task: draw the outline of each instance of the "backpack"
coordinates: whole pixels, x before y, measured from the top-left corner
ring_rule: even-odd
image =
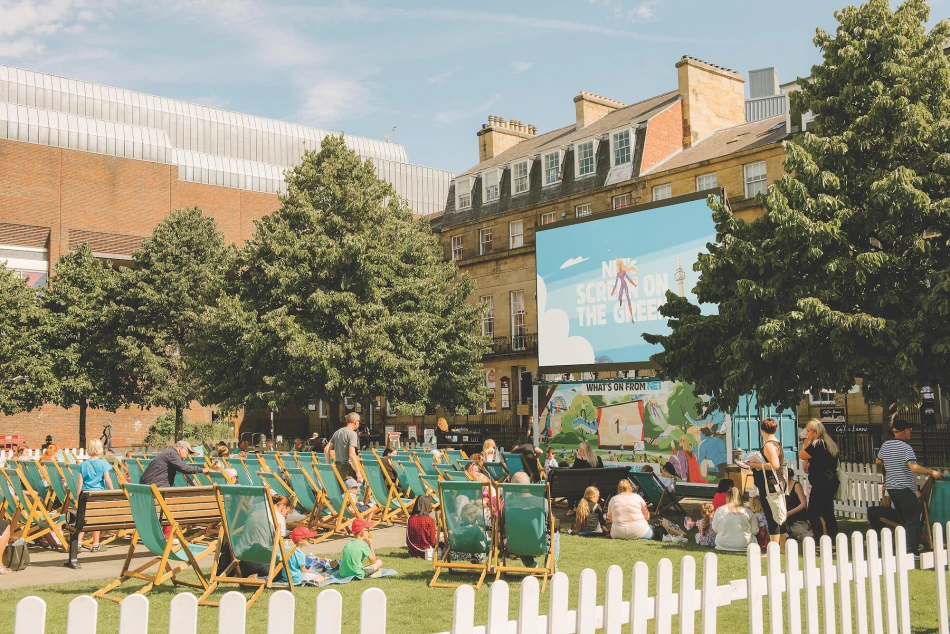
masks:
[[[30,560],[30,555],[26,544],[21,538],[9,544],[2,554],[2,565],[14,572],[20,571],[29,566]]]

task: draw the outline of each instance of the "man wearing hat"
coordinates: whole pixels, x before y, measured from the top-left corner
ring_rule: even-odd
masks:
[[[189,474],[208,473],[209,469],[198,466],[184,463],[184,458],[196,453],[188,442],[184,440],[180,440],[173,446],[167,449],[153,459],[142,475],[140,484],[154,484],[160,487],[172,487],[178,473]]]
[[[891,424],[894,438],[883,443],[877,455],[876,464],[884,466],[885,472],[885,489],[899,516],[906,533],[907,552],[917,554],[921,531],[921,518],[922,510],[915,483],[914,473],[939,479],[943,477],[942,473],[919,465],[914,450],[908,442],[911,435],[911,424],[905,420],[897,419]]]

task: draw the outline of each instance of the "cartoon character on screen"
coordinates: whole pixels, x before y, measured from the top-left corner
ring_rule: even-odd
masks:
[[[618,299],[620,308],[623,308],[623,298],[626,294],[628,311],[632,324],[634,321],[634,314],[630,292],[628,283],[634,287],[637,287],[637,279],[636,275],[638,271],[637,266],[633,263],[626,265],[621,258],[616,258],[616,273],[615,282],[610,294],[612,297],[616,292]],[[618,285],[621,289],[617,292]]]

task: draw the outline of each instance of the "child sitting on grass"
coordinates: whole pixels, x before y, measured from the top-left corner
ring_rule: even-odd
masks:
[[[344,547],[341,554],[339,572],[340,577],[355,577],[359,579],[376,578],[381,577],[382,561],[376,557],[372,544],[370,529],[376,523],[358,518],[352,522],[351,529],[353,537]]]
[[[310,530],[305,527],[301,526],[294,529],[289,537],[296,547],[292,555],[288,558],[287,566],[294,586],[311,585],[320,585],[328,580],[328,575],[319,574],[317,564],[308,565],[307,557],[303,550],[304,546],[319,533]]]
[[[584,497],[579,503],[576,508],[575,520],[571,531],[577,535],[588,537],[604,536],[606,533],[605,529],[607,525],[603,510],[599,503],[600,495],[597,487],[591,486],[585,490]]]
[[[767,526],[767,522],[760,499],[757,494],[749,500],[748,506],[755,515],[758,522],[759,529],[756,537],[759,547],[764,550],[767,546],[769,541],[769,535]]]
[[[695,537],[696,543],[702,546],[711,547],[715,546],[716,533],[712,528],[712,521],[716,510],[713,504],[708,502],[701,505],[702,517],[699,526],[699,530]]]

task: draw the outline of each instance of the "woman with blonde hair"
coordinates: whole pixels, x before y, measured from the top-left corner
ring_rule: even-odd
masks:
[[[110,475],[111,467],[107,461],[102,458],[104,450],[102,442],[98,439],[90,442],[87,448],[88,458],[82,462],[79,468],[78,491],[94,491],[113,490],[114,488]],[[95,530],[92,534],[93,543],[89,550],[95,552],[101,550],[100,541],[100,532]],[[83,534],[81,532],[78,537],[80,545],[82,542]]]
[[[808,500],[807,515],[816,543],[822,535],[829,535],[834,543],[838,530],[834,509],[834,499],[839,485],[838,470],[838,446],[830,436],[820,420],[812,419],[805,426],[805,439],[799,452],[799,458],[807,462],[808,477],[811,488]]]
[[[498,454],[495,441],[491,438],[484,440],[482,452],[482,460],[485,462],[500,462],[500,458]]]
[[[602,461],[593,449],[589,442],[583,441],[578,444],[577,455],[571,468],[575,469],[584,468],[601,468],[604,466]],[[569,496],[568,501],[569,510],[566,515],[571,516],[576,514],[575,508],[580,501],[577,497],[571,498]]]
[[[601,536],[605,535],[606,521],[603,511],[599,503],[600,499],[600,492],[596,487],[590,486],[585,490],[584,497],[577,505],[575,520],[572,529],[575,535],[588,537]]]
[[[738,488],[734,487],[728,491],[726,504],[718,508],[713,516],[712,529],[716,533],[715,546],[717,550],[740,552],[745,552],[748,546],[755,542],[759,527],[759,523],[754,513],[747,507],[742,504],[741,494]]]
[[[627,479],[623,479],[618,483],[617,494],[611,498],[608,504],[607,520],[611,525],[611,537],[617,539],[640,540],[653,539],[653,529],[648,522],[650,514],[645,501],[638,494],[633,492],[632,483]]]

